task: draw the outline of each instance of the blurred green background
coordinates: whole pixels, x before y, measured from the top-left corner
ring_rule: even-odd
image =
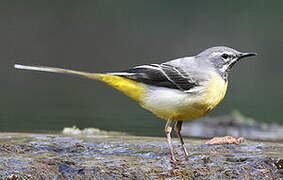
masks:
[[[126,69],[132,66],[150,63],[157,63],[180,57],[194,55],[207,48],[218,45],[226,45],[241,51],[250,51],[257,52],[258,56],[239,63],[235,66],[231,75],[227,95],[218,107],[210,116],[215,116],[229,114],[232,110],[237,109],[245,115],[253,118],[260,122],[275,122],[282,125],[283,105],[283,74],[282,70],[283,62],[283,1],[254,0],[222,1],[197,1],[141,0],[137,1],[129,0],[106,0],[76,1],[72,0],[58,1],[10,1],[0,1],[0,80],[1,84],[0,117],[0,131],[49,132],[61,130],[63,127],[75,125],[80,128],[95,127],[107,130],[123,131],[141,135],[163,135],[163,128],[165,121],[157,118],[149,112],[139,107],[137,103],[115,90],[99,82],[82,78],[57,74],[53,74],[15,70],[12,65],[16,62],[25,64],[54,66],[92,72],[106,72]]]

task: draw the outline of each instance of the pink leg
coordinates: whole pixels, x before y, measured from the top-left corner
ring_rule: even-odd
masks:
[[[171,140],[171,134],[170,136],[172,129],[172,123],[174,123],[170,120],[168,120],[165,127],[165,131],[167,138],[169,146],[171,159],[172,162],[176,162],[176,160],[174,154],[172,145]]]
[[[180,121],[177,121],[175,128],[176,132],[181,143],[182,147],[183,150],[185,155],[185,159],[188,160],[189,158],[188,152],[187,151],[182,137],[180,132],[181,132],[182,123],[184,122]]]

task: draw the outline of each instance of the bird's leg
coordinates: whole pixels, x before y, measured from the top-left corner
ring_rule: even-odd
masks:
[[[181,132],[182,123],[184,122],[180,121],[177,121],[175,128],[175,130],[181,143],[182,147],[183,150],[185,155],[185,159],[188,160],[189,158],[189,156],[184,143],[182,136],[180,132]]]
[[[171,140],[171,134],[170,136],[172,129],[172,125],[173,121],[169,120],[168,120],[165,127],[165,131],[167,138],[169,146],[170,151],[171,159],[172,162],[176,162],[176,160],[174,154],[172,145]]]

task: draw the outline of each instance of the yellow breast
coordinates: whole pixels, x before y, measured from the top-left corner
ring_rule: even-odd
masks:
[[[211,79],[208,84],[207,93],[203,95],[203,103],[206,108],[206,112],[210,112],[221,102],[225,95],[227,90],[228,84],[228,80],[225,81],[219,74],[214,72],[214,73],[211,74]]]
[[[191,97],[187,98],[184,102],[184,106],[173,112],[170,113],[175,115],[171,118],[174,120],[178,120],[180,121],[197,119],[206,115],[214,109],[215,109],[217,105],[221,102],[225,95],[227,90],[228,82],[223,79],[220,75],[214,72],[212,73],[211,74],[211,78],[206,87],[204,93]]]

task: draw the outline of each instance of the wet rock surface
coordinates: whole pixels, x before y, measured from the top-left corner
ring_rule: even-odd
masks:
[[[243,137],[246,139],[254,140],[275,141],[279,141],[283,142],[283,127],[277,124],[271,124],[261,123],[251,118],[245,117],[240,112],[236,111],[229,115],[217,117],[207,117],[184,123],[182,129],[182,135],[185,136],[201,138],[210,138],[220,136],[224,136]]]
[[[170,163],[168,148],[165,138],[151,137],[142,137],[113,134],[74,135],[52,134],[34,134],[2,133],[0,136],[0,179],[183,179],[259,179],[278,179],[283,178],[283,147],[282,143],[270,142],[263,142],[247,141],[241,144],[209,145],[205,144],[205,140],[189,139],[185,139],[190,156],[189,160],[185,161],[183,154],[177,139],[174,139],[175,152],[179,161],[175,164]]]

